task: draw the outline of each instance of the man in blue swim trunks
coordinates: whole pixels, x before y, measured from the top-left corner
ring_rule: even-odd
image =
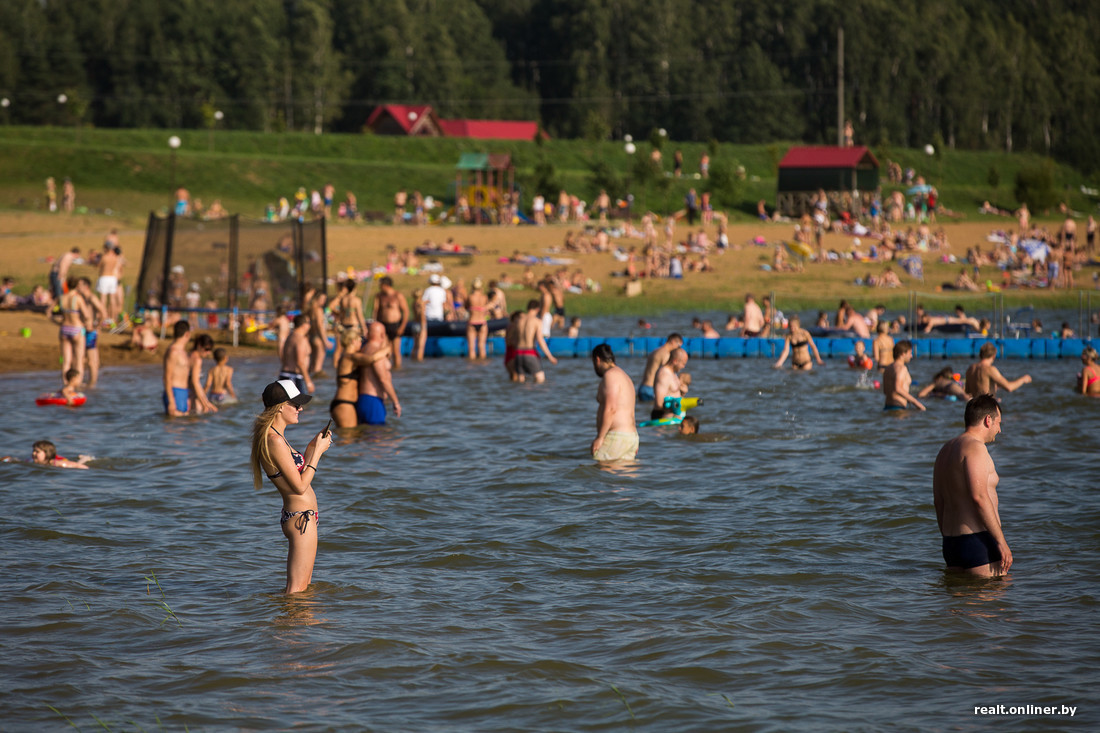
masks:
[[[661,367],[669,362],[671,352],[683,345],[683,337],[678,333],[672,333],[667,338],[666,343],[661,346],[648,355],[644,372],[637,391],[637,399],[643,402],[653,401],[655,397],[654,386],[656,376]]]
[[[972,398],[966,405],[964,417],[965,432],[942,446],[935,462],[933,480],[934,503],[942,536],[942,552],[948,570],[980,577],[994,577],[1006,574],[1014,559],[1002,532],[996,488],[1000,479],[986,446],[994,441],[1001,428],[1001,411],[996,399],[989,393]]]
[[[165,412],[168,417],[186,416],[190,411],[189,390],[190,359],[186,348],[191,337],[189,324],[185,319],[175,322],[173,329],[173,340],[164,358],[164,391],[162,396]]]
[[[392,383],[389,358],[379,358],[359,367],[358,373],[359,387],[359,396],[356,403],[356,412],[360,424],[377,425],[385,424],[387,414],[383,397],[389,397],[393,403],[395,415],[401,417],[401,406]],[[390,347],[384,323],[375,320],[368,326],[367,338],[361,349],[361,353],[368,357]]]

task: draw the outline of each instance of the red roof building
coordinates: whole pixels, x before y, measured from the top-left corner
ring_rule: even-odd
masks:
[[[780,169],[789,168],[840,168],[844,169],[865,168],[878,168],[878,162],[867,147],[806,146],[790,148],[787,153],[779,164]]]
[[[374,133],[384,135],[427,136],[441,136],[440,121],[434,114],[431,107],[427,105],[382,105],[375,108],[367,119],[366,124]]]
[[[868,206],[878,187],[878,162],[867,147],[806,146],[790,148],[779,164],[777,194],[777,209],[785,216],[798,216],[811,210],[818,191],[824,190],[833,211],[849,211],[857,215]]]
[[[374,109],[365,124],[376,134],[388,135],[460,137],[493,140],[534,140],[539,133],[538,123],[531,121],[468,119],[439,119],[429,105],[383,105]]]

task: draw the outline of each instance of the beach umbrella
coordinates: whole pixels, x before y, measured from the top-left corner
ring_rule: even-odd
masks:
[[[928,184],[919,184],[921,185],[916,185],[908,189],[906,192],[907,195],[923,194],[930,193],[933,187]]]
[[[1035,260],[1044,261],[1049,251],[1049,246],[1041,240],[1028,238],[1019,241],[1019,246],[1027,252],[1028,256]]]

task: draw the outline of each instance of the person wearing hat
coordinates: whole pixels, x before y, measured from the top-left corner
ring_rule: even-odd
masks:
[[[259,490],[264,473],[282,496],[283,503],[280,522],[283,533],[289,542],[287,562],[287,579],[284,593],[295,593],[305,590],[311,582],[318,544],[317,524],[319,519],[317,498],[312,485],[320,458],[331,445],[331,433],[323,430],[311,440],[304,455],[296,451],[285,438],[286,427],[299,423],[301,408],[312,399],[312,395],[302,393],[291,380],[282,379],[267,385],[262,395],[265,410],[254,420],[251,445],[251,459],[254,487]]]
[[[432,273],[429,278],[430,286],[426,288],[422,297],[427,321],[445,321],[448,312],[452,307],[447,290],[442,284],[442,277],[437,273]]]

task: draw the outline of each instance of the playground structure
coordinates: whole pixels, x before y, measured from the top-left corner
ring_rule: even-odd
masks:
[[[455,216],[459,222],[476,224],[487,223],[496,223],[501,205],[506,199],[514,203],[511,198],[518,195],[515,185],[515,170],[509,153],[471,153],[462,153],[456,167],[455,192]],[[465,209],[461,204],[464,199],[466,203]]]
[[[228,312],[268,312],[281,305],[290,310],[302,309],[307,290],[327,291],[325,220],[311,222],[289,221],[274,223],[242,221],[238,214],[221,220],[206,221],[150,214],[136,293],[135,310]]]

